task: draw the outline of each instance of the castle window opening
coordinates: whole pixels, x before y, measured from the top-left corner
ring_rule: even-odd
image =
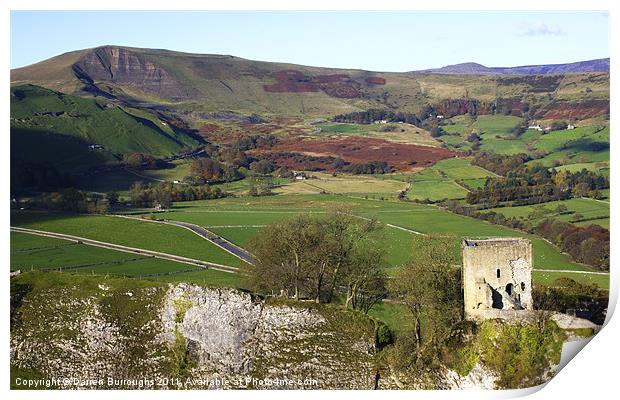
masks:
[[[497,273],[497,278],[500,278],[501,276],[501,274],[500,269],[497,269],[496,275]]]

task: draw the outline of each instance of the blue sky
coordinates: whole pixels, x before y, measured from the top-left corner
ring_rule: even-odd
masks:
[[[195,12],[173,11],[169,12],[87,11],[72,12],[60,11],[12,11],[11,16],[11,68],[25,66],[68,51],[110,44],[136,47],[159,48],[198,53],[229,54],[250,59],[331,67],[356,68],[378,71],[409,71],[471,61],[490,66],[508,66],[572,62],[609,56],[609,15],[603,12],[546,12],[512,12],[502,11],[438,12],[418,11],[396,12],[230,12],[205,11]]]

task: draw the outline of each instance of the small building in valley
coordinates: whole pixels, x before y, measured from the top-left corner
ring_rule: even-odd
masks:
[[[533,310],[531,272],[532,274],[532,245],[528,239],[520,238],[488,238],[486,239],[463,239],[462,244],[462,256],[463,262],[462,277],[465,319],[480,320],[495,318],[510,319],[518,319],[529,310]]]
[[[538,124],[536,125],[530,125],[529,124],[528,129],[534,129],[538,131],[543,131],[543,128]]]
[[[293,177],[296,180],[303,180],[307,179],[307,178],[306,174],[302,171],[292,171]]]

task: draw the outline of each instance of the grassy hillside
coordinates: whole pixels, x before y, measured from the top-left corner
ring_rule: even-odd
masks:
[[[551,109],[557,115],[572,113],[571,104],[579,100],[590,115],[596,107],[596,115],[605,114],[605,103],[609,98],[609,74],[603,73],[552,75],[541,78],[526,75],[509,77],[476,75],[445,75],[377,72],[316,67],[248,60],[231,56],[181,53],[173,51],[110,46],[69,53],[11,72],[11,81],[15,83],[33,83],[71,93],[87,91],[91,93],[103,93],[130,101],[158,103],[179,111],[192,111],[190,118],[197,122],[203,117],[199,113],[227,110],[244,114],[255,113],[269,115],[329,116],[346,112],[376,108],[388,108],[401,111],[418,112],[428,104],[437,104],[447,99],[472,98],[487,104],[496,102],[502,107],[520,112],[526,102],[542,116]],[[580,107],[575,114],[584,113]],[[586,102],[594,102],[594,108]]]
[[[137,152],[150,154],[156,156],[168,156],[197,145],[196,140],[182,133],[177,133],[150,114],[133,110],[127,110],[109,102],[69,95],[32,85],[19,85],[11,88],[11,153],[14,160],[41,162],[50,162],[64,169],[107,162],[119,159],[125,154]],[[102,145],[104,149],[92,150],[88,147],[92,144]]]

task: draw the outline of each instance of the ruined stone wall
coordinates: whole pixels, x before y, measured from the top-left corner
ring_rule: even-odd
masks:
[[[499,311],[504,310],[531,310],[533,305],[531,289],[532,251],[530,240],[519,238],[495,238],[480,240],[464,240],[462,244],[464,305],[465,317],[469,319],[486,319],[487,310]]]

